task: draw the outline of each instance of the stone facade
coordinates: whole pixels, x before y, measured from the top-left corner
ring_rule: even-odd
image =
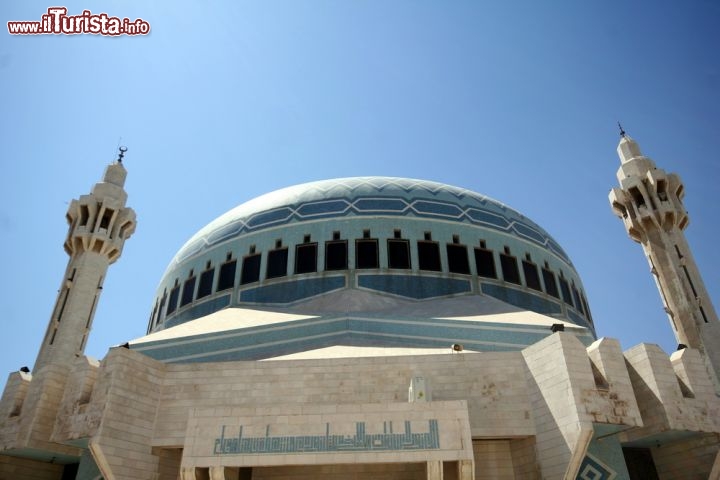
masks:
[[[81,461],[94,463],[105,479],[247,478],[333,478],[350,467],[355,478],[456,478],[460,479],[547,478],[629,478],[622,461],[625,444],[648,450],[663,478],[708,478],[718,453],[717,433],[720,429],[720,405],[697,352],[687,348],[668,357],[655,345],[640,345],[622,353],[616,340],[601,339],[586,348],[571,334],[559,332],[521,352],[447,353],[432,355],[182,364],[166,364],[124,348],[113,348],[99,366],[80,357],[69,372],[55,372],[68,380],[55,394],[56,404],[44,417],[54,420],[50,428],[37,432],[30,443],[3,425],[1,478],[13,478],[11,473],[34,463],[18,456],[29,448],[80,456],[80,447],[90,452]],[[406,421],[418,435],[427,434],[431,419],[439,424],[438,448],[382,444],[382,433],[404,437]],[[4,415],[23,399],[23,373],[12,374],[0,406]],[[247,429],[244,438],[257,441],[253,450],[217,446],[223,429],[235,439],[241,424]],[[412,377],[421,375],[430,387],[431,401],[407,402],[407,391]],[[348,444],[328,449],[325,433],[341,436]],[[274,448],[256,444],[266,436],[266,427],[275,439]],[[287,438],[301,436],[309,443],[289,446]],[[374,441],[357,438],[359,422]],[[21,411],[12,418],[21,424],[33,411]],[[44,466],[45,478],[58,478],[58,471]],[[598,477],[591,473],[598,464],[609,472]]]

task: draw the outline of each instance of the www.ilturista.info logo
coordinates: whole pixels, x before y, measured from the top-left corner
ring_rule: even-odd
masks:
[[[147,35],[150,31],[150,24],[140,18],[133,21],[129,19],[109,16],[105,13],[94,14],[89,10],[85,10],[79,15],[67,15],[67,7],[50,7],[42,16],[40,21],[7,21],[8,33],[15,35],[67,34],[90,34],[115,36],[124,35]]]

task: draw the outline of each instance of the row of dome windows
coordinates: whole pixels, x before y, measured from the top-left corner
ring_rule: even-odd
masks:
[[[585,297],[573,283],[568,282],[561,269],[558,277],[550,268],[547,261],[539,271],[537,264],[533,263],[530,254],[520,261],[526,286],[562,300],[592,321]],[[167,289],[156,303],[150,318],[150,326],[187,305],[212,294],[216,268],[208,261],[205,269],[198,277],[192,269],[182,285],[177,278],[168,295]],[[362,239],[355,239],[355,269],[380,269],[379,240],[370,236],[370,230],[365,230]],[[401,238],[401,230],[395,230],[393,238],[387,238],[387,269],[411,270],[410,240]],[[443,272],[439,242],[432,240],[431,232],[425,232],[424,239],[416,241],[419,270]],[[348,240],[340,239],[340,232],[333,232],[333,240],[325,242],[324,271],[348,270]],[[303,243],[295,246],[294,274],[317,273],[318,255],[318,242],[311,242],[310,235],[305,235]],[[468,247],[460,243],[458,235],[453,235],[453,242],[445,244],[447,256],[447,271],[456,274],[471,275]],[[281,278],[288,275],[288,247],[282,245],[282,240],[277,240],[274,249],[267,252],[265,279]],[[480,240],[479,247],[473,247],[476,274],[481,277],[498,280],[498,271],[493,250],[487,248],[484,240]],[[248,285],[260,281],[262,252],[256,252],[253,244],[248,255],[243,257],[239,281],[240,285]],[[224,263],[220,266],[214,292],[220,292],[234,288],[236,284],[237,260],[230,251]],[[499,257],[502,280],[513,284],[522,285],[518,259],[511,254],[509,247],[505,246]]]

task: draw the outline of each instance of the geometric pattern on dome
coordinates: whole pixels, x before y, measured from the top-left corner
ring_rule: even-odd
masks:
[[[277,191],[241,205],[227,213],[199,232],[178,252],[172,263],[179,262],[219,243],[244,234],[289,223],[335,217],[372,215],[399,216],[452,220],[498,230],[532,242],[548,249],[570,264],[570,259],[560,246],[539,226],[515,210],[486,196],[464,189],[435,182],[401,178],[379,177],[358,177],[352,178],[328,180],[304,184]]]

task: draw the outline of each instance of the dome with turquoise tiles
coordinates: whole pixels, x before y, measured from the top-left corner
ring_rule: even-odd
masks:
[[[172,263],[177,263],[217,244],[250,232],[296,223],[325,219],[361,216],[411,217],[468,223],[503,232],[542,246],[570,263],[569,259],[560,246],[538,225],[517,211],[487,196],[465,189],[431,181],[386,177],[355,177],[319,181],[292,186],[263,195],[240,205],[220,216],[198,232],[180,249]]]
[[[525,329],[541,328],[544,336],[548,326],[560,322],[592,341],[594,329],[582,283],[565,251],[543,228],[519,212],[484,195],[465,189],[431,181],[385,177],[357,177],[317,181],[277,190],[244,203],[223,214],[192,236],[171,260],[158,288],[148,328],[148,338],[170,336],[169,330],[191,336],[190,324],[228,316],[229,312],[245,311],[247,327],[257,327],[258,315],[246,313],[263,311],[261,325],[283,323],[275,314],[316,318],[376,318],[395,318],[395,328],[383,327],[387,332],[373,336],[366,325],[357,331],[343,330],[346,341],[362,343],[372,336],[374,343],[423,347],[435,345],[433,338],[446,339],[440,330],[405,343],[401,319],[430,318],[435,326],[440,315],[452,319],[478,318],[491,311],[494,324],[524,325]],[[493,349],[511,349],[535,342],[538,338],[505,338],[497,332],[476,344]],[[502,320],[497,314],[523,313],[526,324],[518,318]],[[292,353],[290,346],[281,352]]]

